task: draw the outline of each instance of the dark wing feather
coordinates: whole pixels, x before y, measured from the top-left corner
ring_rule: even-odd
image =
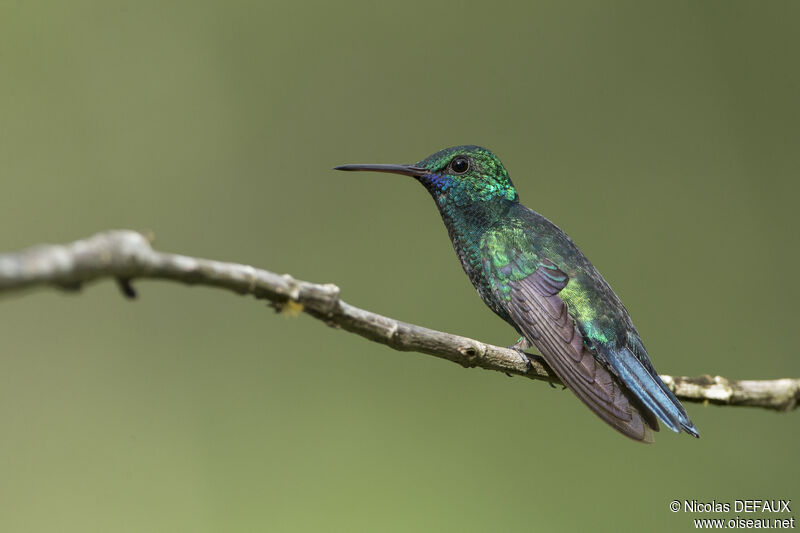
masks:
[[[639,404],[602,363],[598,362],[584,344],[582,335],[558,293],[567,285],[569,277],[546,258],[534,273],[518,281],[510,281],[510,301],[508,305],[508,313],[522,332],[541,352],[544,358],[558,376],[577,397],[602,419],[621,433],[637,441],[653,442],[652,431],[658,431],[658,423],[653,415]]]

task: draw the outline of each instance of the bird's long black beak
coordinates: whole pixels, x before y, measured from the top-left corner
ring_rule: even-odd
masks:
[[[367,171],[391,173],[400,174],[415,177],[420,177],[430,172],[428,169],[411,165],[372,164],[351,164],[334,167],[335,170],[352,171]]]

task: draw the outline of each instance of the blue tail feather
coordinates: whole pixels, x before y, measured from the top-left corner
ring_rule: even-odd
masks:
[[[629,389],[635,397],[639,399],[645,407],[652,411],[667,427],[676,432],[683,430],[695,437],[699,437],[699,433],[678,400],[658,376],[651,373],[626,346],[611,350],[608,361],[612,369]]]

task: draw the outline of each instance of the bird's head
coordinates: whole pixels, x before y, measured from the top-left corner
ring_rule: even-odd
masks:
[[[423,184],[439,204],[451,202],[459,205],[496,200],[518,201],[518,195],[508,174],[497,156],[487,149],[478,146],[469,145],[447,148],[442,150],[412,165],[353,164],[336,167],[337,170],[386,172],[406,175],[414,177]]]

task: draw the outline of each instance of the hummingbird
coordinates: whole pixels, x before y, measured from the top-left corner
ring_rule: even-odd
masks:
[[[413,165],[353,164],[338,166],[335,170],[384,172],[410,176],[422,184],[435,201],[462,267],[485,304],[496,314],[512,326],[521,337],[513,347],[529,362],[525,350],[535,346],[560,380],[603,421],[633,440],[650,443],[661,421],[672,430],[699,437],[699,433],[679,401],[659,377],[625,307],[607,282],[566,233],[542,215],[522,205],[509,175],[498,157],[485,147],[467,145],[443,149]]]

